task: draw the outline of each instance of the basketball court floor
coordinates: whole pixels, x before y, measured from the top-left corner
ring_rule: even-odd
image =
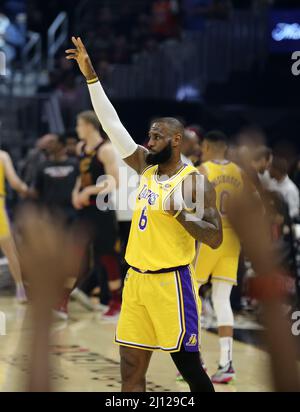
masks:
[[[51,373],[52,389],[56,391],[116,392],[120,391],[120,378],[118,358],[118,347],[112,343],[115,325],[102,322],[100,313],[86,312],[77,302],[70,302],[70,320],[66,322],[57,322],[53,324],[52,336],[53,340],[51,348],[52,369]],[[0,336],[0,391],[23,391],[28,375],[28,347],[32,330],[26,319],[26,306],[19,306],[11,297],[0,297],[0,310],[6,314],[6,336]],[[228,385],[216,385],[216,391],[232,392],[247,391],[272,391],[268,370],[269,365],[267,353],[251,345],[235,341],[234,346],[234,364],[237,374],[236,383]],[[184,392],[188,391],[186,383],[176,383],[176,370],[168,354],[160,353],[154,353],[148,375],[148,391]],[[203,356],[207,365],[209,374],[216,370],[218,355],[218,342],[217,335],[203,330],[202,336],[203,344]]]

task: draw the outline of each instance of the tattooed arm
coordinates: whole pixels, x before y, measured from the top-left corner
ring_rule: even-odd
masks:
[[[222,225],[220,216],[216,206],[216,195],[215,190],[211,183],[208,180],[206,176],[203,176],[204,182],[203,187],[200,187],[200,191],[204,189],[204,211],[202,212],[197,210],[197,207],[192,210],[183,209],[176,219],[197,241],[204,243],[214,249],[218,248],[221,244],[223,240]],[[199,175],[191,175],[192,178],[185,181],[184,193],[183,195],[186,206],[189,206],[189,193],[192,193],[192,202],[195,206],[199,200],[199,186],[197,191],[197,185],[199,185]]]

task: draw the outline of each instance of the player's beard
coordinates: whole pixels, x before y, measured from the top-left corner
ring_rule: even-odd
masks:
[[[172,155],[172,146],[170,141],[165,148],[159,152],[154,154],[152,153],[148,153],[148,155],[146,157],[146,163],[149,165],[157,165],[162,164],[167,162],[171,159]]]

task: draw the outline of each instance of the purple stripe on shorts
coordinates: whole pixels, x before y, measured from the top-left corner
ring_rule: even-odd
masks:
[[[199,318],[198,314],[197,305],[195,301],[195,297],[193,289],[191,276],[190,271],[188,266],[178,271],[180,279],[182,289],[183,301],[184,312],[185,318],[185,326],[186,332],[183,340],[183,344],[185,351],[190,352],[199,352]]]

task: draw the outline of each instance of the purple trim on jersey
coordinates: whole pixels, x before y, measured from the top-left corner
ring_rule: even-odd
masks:
[[[199,334],[200,336],[199,325],[200,321],[199,318],[197,305],[195,299],[195,295],[192,283],[191,275],[189,267],[184,267],[178,271],[181,284],[183,298],[183,302],[185,322],[185,326],[186,332],[183,340],[183,344],[185,351],[190,352],[199,352]]]

